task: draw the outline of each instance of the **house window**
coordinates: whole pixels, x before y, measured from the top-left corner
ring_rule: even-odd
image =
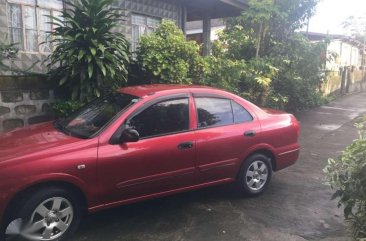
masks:
[[[9,42],[12,43],[17,44],[20,50],[28,52],[51,52],[52,48],[50,36],[50,33],[53,29],[53,25],[49,22],[53,21],[47,16],[52,15],[57,17],[60,16],[60,12],[63,8],[62,0],[47,0],[49,1],[41,0],[9,0],[8,2],[7,9],[9,33]]]
[[[141,36],[148,34],[152,32],[160,25],[162,19],[141,15],[133,14],[132,17],[132,37],[131,46],[132,52],[136,52],[138,43]]]

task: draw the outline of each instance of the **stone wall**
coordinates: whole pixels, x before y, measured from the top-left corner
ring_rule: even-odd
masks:
[[[47,82],[44,78],[39,76],[33,77],[6,77],[2,76],[0,79],[0,132],[4,132],[16,128],[51,120],[53,119],[53,117],[50,105],[55,99],[52,84]]]

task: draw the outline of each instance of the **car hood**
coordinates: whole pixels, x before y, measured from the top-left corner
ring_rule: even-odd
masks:
[[[74,143],[80,141],[80,139],[74,137],[68,136],[61,132],[55,129],[52,122],[31,126],[30,127],[17,129],[8,133],[0,134],[0,161],[12,159],[33,154],[39,152],[48,150],[52,148]]]

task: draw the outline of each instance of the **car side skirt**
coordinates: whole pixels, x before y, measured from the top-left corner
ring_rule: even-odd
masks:
[[[211,186],[216,186],[214,185],[229,183],[235,181],[235,178],[226,178],[220,180],[204,183],[192,186],[186,187],[181,188],[163,192],[157,193],[152,194],[139,197],[120,201],[101,205],[88,208],[88,211],[91,213],[110,208],[134,203],[141,201],[157,198],[171,195],[179,193],[203,188]]]

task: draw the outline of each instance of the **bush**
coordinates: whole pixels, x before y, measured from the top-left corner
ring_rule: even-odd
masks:
[[[54,113],[57,118],[62,118],[66,117],[70,115],[74,112],[80,108],[85,104],[84,102],[76,101],[60,101],[53,104],[52,107]]]
[[[197,82],[203,75],[205,67],[203,59],[200,55],[200,46],[193,41],[187,41],[182,31],[172,21],[164,20],[160,26],[151,34],[141,37],[137,52],[137,60],[140,66],[151,78],[153,83],[169,83],[190,84],[193,82]]]
[[[352,143],[342,154],[338,159],[329,159],[328,164],[324,170],[327,176],[328,181],[332,188],[336,190],[335,194],[333,195],[333,199],[339,198],[339,207],[343,206],[345,218],[352,224],[354,237],[357,239],[366,239],[366,161],[366,117],[364,117],[356,125],[359,130],[359,138]]]
[[[71,99],[83,101],[90,100],[101,95],[101,93],[125,85],[128,72],[127,70],[129,61],[129,45],[123,34],[113,31],[113,28],[117,27],[122,17],[115,11],[109,8],[114,0],[79,0],[74,4],[67,2],[70,6],[68,10],[63,11],[61,19],[49,16],[58,27],[51,34],[56,48],[50,57],[50,79],[58,81],[60,86],[66,87]]]
[[[243,59],[233,59],[228,56],[228,52],[227,45],[221,41],[215,41],[213,47],[213,55],[205,58],[207,69],[206,74],[202,82],[203,84],[225,89],[241,96],[259,105],[263,105],[265,102],[270,89],[272,78],[277,75],[278,70],[272,66],[270,62],[265,58],[253,59],[246,61]]]
[[[16,44],[8,44],[4,43],[6,40],[4,42],[0,42],[0,70],[3,71],[10,71],[12,70],[11,67],[4,63],[7,60],[12,60],[16,58],[18,51],[17,47],[16,49]]]

